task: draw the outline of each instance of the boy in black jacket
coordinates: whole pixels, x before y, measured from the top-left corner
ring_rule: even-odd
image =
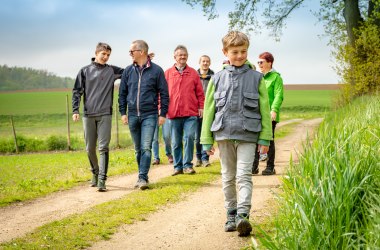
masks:
[[[75,122],[80,120],[79,109],[82,95],[84,96],[83,103],[83,124],[87,155],[91,166],[91,170],[93,174],[91,184],[92,187],[97,187],[99,192],[106,192],[106,187],[105,182],[107,178],[108,165],[109,161],[109,145],[111,137],[114,82],[117,79],[121,78],[124,69],[106,64],[111,54],[111,47],[105,43],[98,43],[95,52],[95,58],[92,58],[92,63],[82,68],[78,73],[73,90],[72,103],[73,115],[72,117]],[[99,162],[96,153],[96,146],[98,140],[99,158]]]

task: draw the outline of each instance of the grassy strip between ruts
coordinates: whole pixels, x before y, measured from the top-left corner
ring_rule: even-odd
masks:
[[[117,231],[118,227],[124,224],[129,224],[139,220],[144,220],[144,216],[157,210],[164,205],[181,200],[189,193],[194,191],[220,177],[220,164],[216,161],[210,168],[199,168],[196,175],[181,175],[173,177],[167,177],[162,179],[158,182],[150,185],[151,189],[144,191],[139,191],[133,192],[125,196],[120,199],[104,203],[96,206],[83,213],[70,216],[64,219],[47,224],[38,228],[24,237],[16,239],[10,242],[1,244],[0,248],[5,249],[82,249],[90,246],[95,242],[108,239]]]

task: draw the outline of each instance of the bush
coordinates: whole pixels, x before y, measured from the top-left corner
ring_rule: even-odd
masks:
[[[49,136],[46,141],[47,149],[48,150],[50,151],[61,150],[67,149],[67,140],[66,138],[62,136],[58,136],[52,135],[53,136]]]
[[[354,46],[347,44],[346,46],[342,46],[337,55],[337,59],[341,62],[341,66],[338,68],[338,72],[342,77],[345,84],[342,89],[341,97],[338,104],[343,105],[351,101],[354,97],[380,92],[380,27],[367,22],[360,30],[356,32],[358,37]]]

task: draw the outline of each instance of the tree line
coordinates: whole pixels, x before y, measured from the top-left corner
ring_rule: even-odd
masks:
[[[56,75],[45,70],[39,70],[30,68],[22,67],[10,67],[6,65],[0,65],[0,91],[30,90],[37,89],[48,89],[65,88],[69,88],[73,86],[74,79],[67,77],[60,77]]]

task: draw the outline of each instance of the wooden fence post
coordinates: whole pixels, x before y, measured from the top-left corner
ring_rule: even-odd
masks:
[[[67,121],[67,150],[70,150],[71,148],[70,131],[70,119],[69,106],[68,95],[66,95],[66,105]]]
[[[13,116],[10,116],[11,124],[13,132],[15,147],[17,155],[19,153],[19,149],[18,147],[16,133],[14,124],[13,120]]]

